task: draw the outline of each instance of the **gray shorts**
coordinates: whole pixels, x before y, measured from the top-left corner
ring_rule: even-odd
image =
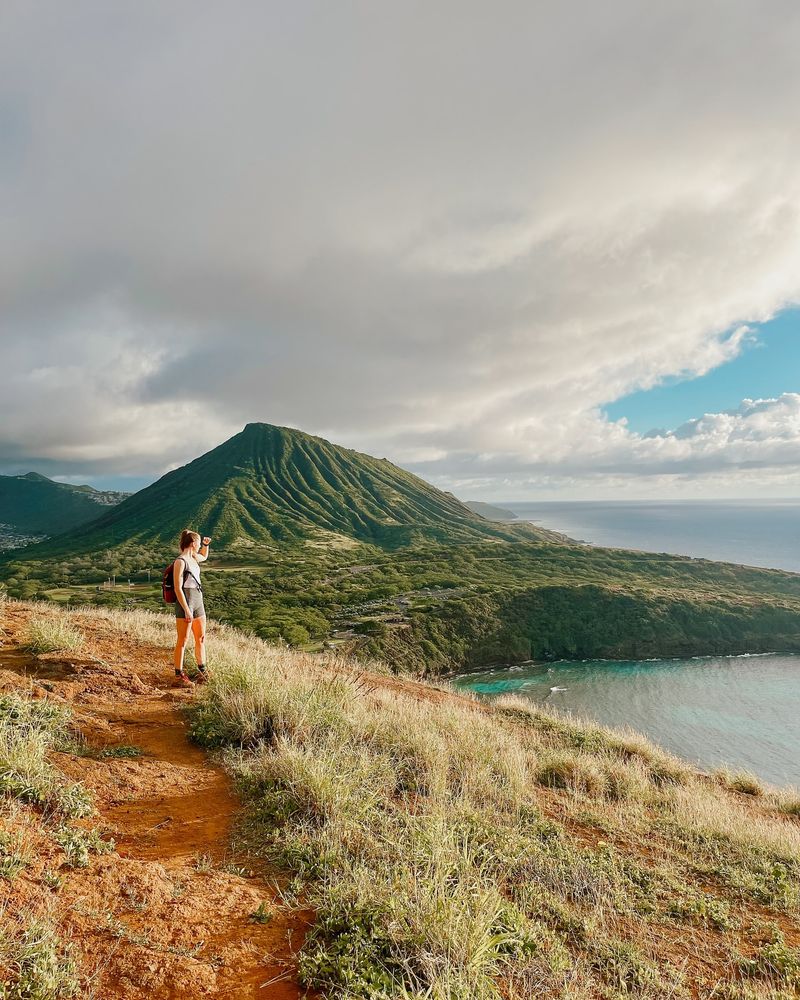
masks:
[[[205,612],[202,591],[195,588],[185,588],[183,592],[187,603],[191,611],[194,618],[205,617]],[[177,619],[185,619],[186,615],[180,602],[176,601],[176,607],[175,614]]]

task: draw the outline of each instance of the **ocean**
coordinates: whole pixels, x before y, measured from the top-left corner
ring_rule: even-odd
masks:
[[[554,501],[531,503],[503,503],[498,505],[512,511],[520,518],[563,533],[575,539],[597,545],[663,552],[800,572],[800,500],[745,501]]]
[[[542,706],[563,711],[604,724],[638,730],[663,747],[707,770],[722,766],[749,770],[770,783],[800,785],[800,656],[775,654],[640,661],[591,661],[526,664],[465,675],[453,681],[456,687],[475,691],[485,698],[513,692]],[[800,572],[800,501],[665,502],[552,502],[500,504],[518,516],[591,544],[693,556]]]

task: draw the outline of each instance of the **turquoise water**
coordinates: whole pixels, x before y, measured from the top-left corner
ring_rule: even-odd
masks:
[[[548,665],[530,664],[463,675],[453,681],[455,688],[471,690],[488,697],[511,693],[528,698],[536,704],[616,727],[627,726],[646,734],[654,742],[706,770],[724,765],[749,770],[771,783],[800,785],[800,656],[766,654],[741,656],[641,661],[563,661]]]

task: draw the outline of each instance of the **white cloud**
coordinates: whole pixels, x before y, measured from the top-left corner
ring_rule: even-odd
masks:
[[[734,411],[705,414],[671,431],[655,431],[642,435],[629,431],[623,421],[611,422],[598,412],[581,416],[578,421],[558,428],[560,448],[532,440],[493,454],[462,453],[448,456],[451,465],[446,473],[437,475],[435,462],[415,465],[419,472],[465,497],[487,494],[498,500],[552,495],[601,497],[624,496],[796,496],[800,487],[800,393],[786,393],[775,399],[746,400]]]
[[[627,0],[599,4],[457,3],[313,4],[158,5],[83,3],[18,5],[5,13],[0,53],[0,116],[6,138],[0,157],[0,206],[5,238],[0,254],[0,293],[4,303],[3,364],[0,370],[0,462],[64,474],[160,472],[205,450],[253,419],[287,423],[404,462],[442,481],[479,480],[496,497],[506,488],[544,489],[597,477],[686,476],[690,482],[754,466],[790,466],[791,437],[772,437],[785,407],[704,419],[696,428],[644,439],[601,417],[599,406],[673,374],[701,374],[737,354],[753,325],[800,297],[800,136],[798,132],[800,12],[789,0],[759,7],[740,0],[646,6]]]

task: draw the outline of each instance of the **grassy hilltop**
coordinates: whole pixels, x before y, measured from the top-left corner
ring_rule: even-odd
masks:
[[[71,604],[159,607],[158,579],[182,528],[189,525],[215,538],[203,581],[211,614],[266,639],[281,638],[308,651],[330,646],[348,654],[381,657],[398,669],[424,674],[527,658],[635,657],[800,650],[800,575],[672,556],[586,547],[531,525],[485,521],[454,498],[389,462],[348,450],[295,430],[251,423],[238,435],[72,532],[0,558],[0,577],[13,597],[44,598]],[[116,576],[117,588],[103,589],[103,581]]]
[[[211,623],[211,685],[196,695],[166,690],[173,626],[168,616],[94,609],[61,614],[50,606],[10,604],[0,613],[0,995],[9,1000],[99,996],[111,1000],[230,996],[234,984],[280,983],[279,997],[294,998],[307,986],[334,1000],[625,1000],[787,1000],[800,994],[800,806],[797,791],[770,789],[744,773],[701,774],[633,733],[607,730],[544,713],[514,698],[486,705],[430,686],[377,673],[330,653],[318,657],[277,647]],[[189,749],[176,710],[186,709],[194,742],[222,751],[226,768],[238,785],[242,809],[232,852],[223,826],[210,824],[204,841],[195,832],[213,781],[212,811],[229,809],[230,797],[212,760],[203,768]],[[171,819],[184,813],[196,821],[171,830]]]

